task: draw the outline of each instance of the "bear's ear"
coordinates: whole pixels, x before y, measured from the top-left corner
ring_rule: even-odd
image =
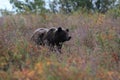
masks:
[[[60,27],[58,27],[58,32],[62,31],[62,28]]]
[[[69,32],[69,29],[66,29],[67,32]]]

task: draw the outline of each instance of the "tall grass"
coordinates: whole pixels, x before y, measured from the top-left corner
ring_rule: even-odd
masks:
[[[7,16],[3,18],[0,18],[0,79],[3,80],[56,80],[109,80],[119,80],[120,78],[120,45],[120,20],[118,19],[113,19],[107,15],[99,14],[98,13],[94,14],[89,14],[85,15],[79,12],[78,13],[74,13],[70,15],[55,14],[41,15],[36,15],[32,14],[26,15],[21,15]],[[62,50],[62,54],[57,53],[59,52],[54,52],[50,51],[47,47],[40,46],[36,46],[33,42],[30,41],[30,38],[34,30],[40,27],[58,27],[56,26],[60,26],[71,29],[70,30],[70,34],[72,35],[72,39],[64,44]]]

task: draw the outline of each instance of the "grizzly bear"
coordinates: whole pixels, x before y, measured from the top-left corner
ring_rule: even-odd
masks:
[[[56,28],[52,27],[54,28],[47,29],[49,28],[39,28],[35,30],[31,38],[31,40],[32,40],[38,45],[48,45],[51,49],[55,48],[56,45],[56,48],[60,51],[64,42],[68,41],[72,38],[71,37],[69,34],[69,29],[64,29],[60,27]]]

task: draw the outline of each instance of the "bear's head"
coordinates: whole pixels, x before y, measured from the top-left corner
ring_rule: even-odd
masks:
[[[63,42],[68,41],[72,38],[71,37],[69,33],[69,29],[63,29],[60,27],[59,26],[55,32],[55,38],[54,36],[55,42]]]

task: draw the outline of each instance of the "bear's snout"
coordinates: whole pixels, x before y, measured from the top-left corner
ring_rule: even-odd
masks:
[[[71,36],[69,36],[67,41],[69,41],[71,38]]]

